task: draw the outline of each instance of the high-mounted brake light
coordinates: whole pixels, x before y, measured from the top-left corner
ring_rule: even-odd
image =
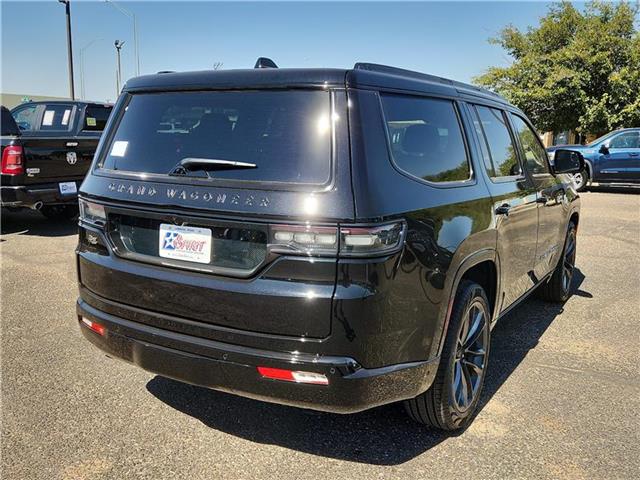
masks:
[[[328,385],[329,381],[326,375],[314,372],[298,371],[258,366],[257,369],[262,377],[271,379],[299,383],[324,385]]]
[[[90,329],[95,332],[102,336],[104,336],[106,329],[104,326],[98,323],[88,319],[86,317],[82,317],[81,321],[85,325]]]
[[[5,147],[2,153],[1,168],[2,174],[9,175],[18,175],[24,173],[23,150],[21,146],[15,146],[11,145]]]

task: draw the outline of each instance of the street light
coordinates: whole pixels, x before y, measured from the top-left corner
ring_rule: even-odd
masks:
[[[70,96],[72,100],[75,100],[74,78],[73,65],[72,43],[71,28],[70,0],[58,0],[58,2],[65,5],[67,36],[68,58],[69,79],[70,89]]]
[[[80,62],[80,78],[81,98],[86,100],[85,93],[84,70],[84,51],[94,44],[96,42],[103,39],[102,38],[98,38],[91,41],[84,46],[80,48],[79,56]]]
[[[115,2],[111,0],[105,0],[105,2],[110,4],[119,11],[126,16],[132,19],[133,25],[134,48],[136,60],[136,76],[140,76],[140,68],[139,53],[137,31],[137,20],[135,14],[128,10],[122,7]]]
[[[116,98],[120,95],[121,76],[121,72],[120,51],[125,43],[125,41],[115,40],[114,45],[116,49],[117,59],[117,74],[116,81],[117,79],[116,87],[117,85],[116,92]]]

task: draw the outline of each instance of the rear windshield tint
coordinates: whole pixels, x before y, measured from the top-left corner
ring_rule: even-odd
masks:
[[[197,177],[251,181],[323,184],[329,181],[331,166],[331,105],[329,92],[296,90],[292,91],[179,92],[132,95],[109,147],[102,166],[106,169],[153,174],[180,174],[179,164],[184,158],[229,161],[253,164],[256,168],[191,170],[186,174]]]
[[[107,106],[90,105],[86,107],[83,130],[88,131],[101,131],[103,130],[110,115],[112,108],[113,107]]]

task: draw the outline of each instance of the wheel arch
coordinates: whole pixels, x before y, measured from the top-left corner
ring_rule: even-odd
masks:
[[[439,341],[433,345],[437,345],[437,350],[431,357],[436,356],[440,356],[448,330],[450,318],[459,284],[464,279],[468,279],[480,284],[484,288],[490,303],[492,322],[493,323],[497,317],[497,310],[499,307],[500,277],[500,265],[499,258],[496,251],[492,248],[487,248],[474,253],[466,257],[459,265],[451,282],[448,291],[446,309],[442,309],[444,314],[441,320],[442,326]]]

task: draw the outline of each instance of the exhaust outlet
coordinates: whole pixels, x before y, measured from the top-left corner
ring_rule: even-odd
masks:
[[[34,210],[40,210],[42,208],[43,204],[43,202],[39,201],[37,202],[30,207]]]

